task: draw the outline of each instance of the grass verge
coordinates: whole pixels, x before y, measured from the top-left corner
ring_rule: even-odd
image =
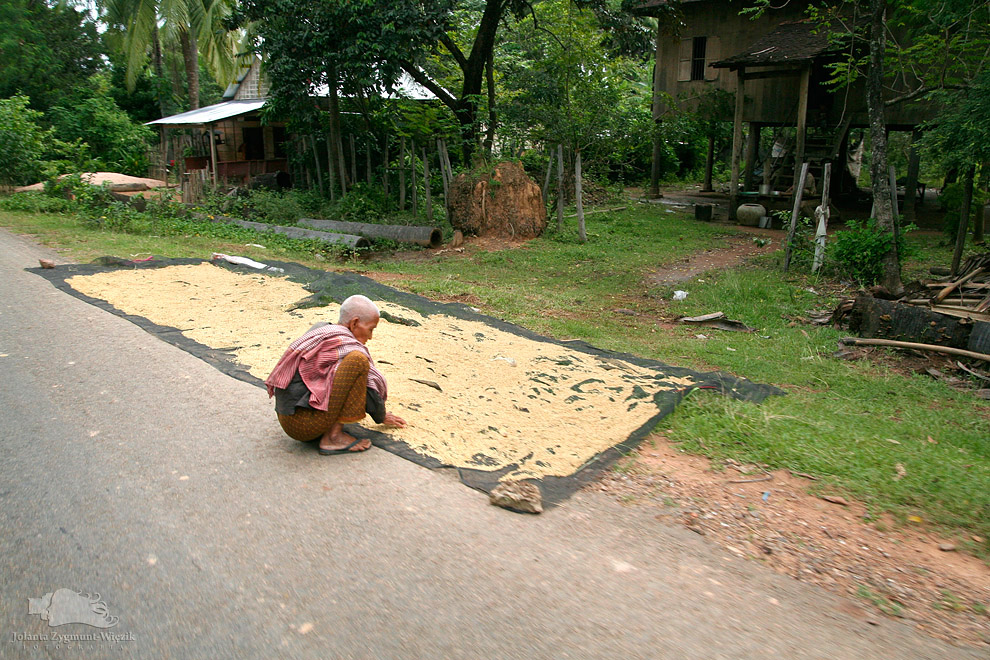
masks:
[[[837,302],[829,282],[800,274],[782,275],[778,255],[747,266],[708,274],[678,286],[690,292],[686,301],[671,302],[670,291],[649,285],[650,270],[719,244],[736,228],[696,222],[685,214],[635,206],[621,212],[589,216],[589,242],[580,245],[573,225],[512,249],[419,254],[413,259],[377,254],[369,260],[332,264],[388,279],[389,284],[433,298],[468,301],[486,312],[556,338],[578,338],[608,349],[628,352],[702,370],[718,369],[780,387],[789,393],[758,406],[700,393],[693,394],[660,425],[666,436],[688,451],[819,475],[818,488],[848,494],[866,502],[874,515],[887,510],[903,521],[915,516],[951,535],[972,552],[990,558],[990,405],[922,375],[905,375],[869,362],[844,362],[831,357],[841,333],[831,328],[793,323],[812,309],[827,309]],[[164,222],[129,233],[113,232],[76,215],[0,211],[0,224],[63,251],[72,260],[83,261],[107,254],[125,257],[148,255],[208,257],[212,251],[231,252],[262,260],[276,258],[322,267],[314,247],[243,230],[227,234],[215,224]],[[673,317],[719,311],[758,329],[752,335],[671,325]],[[952,253],[918,236],[923,258],[944,265]],[[925,264],[917,262],[907,268],[921,273]]]

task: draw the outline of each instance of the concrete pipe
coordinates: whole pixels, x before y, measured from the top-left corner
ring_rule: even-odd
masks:
[[[388,225],[303,218],[299,224],[321,230],[360,235],[369,238],[383,238],[435,248],[440,246],[442,242],[442,231],[437,227],[418,226]]]
[[[282,226],[243,220],[224,216],[217,216],[211,220],[203,214],[194,214],[196,217],[214,222],[234,224],[261,232],[276,233],[297,239],[316,239],[329,243],[341,245],[353,249],[370,247],[370,241],[366,238],[361,236],[320,231],[298,227]]]

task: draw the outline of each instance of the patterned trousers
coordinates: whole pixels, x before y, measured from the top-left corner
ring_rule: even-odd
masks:
[[[332,428],[336,422],[346,423],[357,422],[364,418],[365,414],[367,380],[369,369],[369,359],[360,351],[354,350],[343,358],[337,368],[326,411],[302,408],[296,408],[294,415],[276,414],[285,433],[293,439],[303,442],[308,442],[319,438]]]

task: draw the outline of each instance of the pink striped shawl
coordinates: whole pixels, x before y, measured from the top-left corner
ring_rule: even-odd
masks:
[[[289,346],[265,382],[270,397],[274,396],[275,388],[285,389],[298,371],[311,394],[310,404],[314,409],[326,411],[335,373],[340,360],[351,351],[360,350],[369,358],[370,366],[367,385],[380,394],[383,400],[387,399],[387,385],[384,377],[376,367],[367,348],[357,340],[346,326],[331,324],[310,329]]]

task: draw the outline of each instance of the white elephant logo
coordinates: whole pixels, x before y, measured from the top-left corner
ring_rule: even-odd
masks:
[[[28,598],[28,615],[36,614],[40,615],[42,620],[46,620],[51,628],[70,623],[79,623],[99,628],[110,628],[117,625],[119,617],[110,615],[106,605],[100,598],[99,594],[92,595],[61,588],[52,593],[46,593],[42,598]]]

